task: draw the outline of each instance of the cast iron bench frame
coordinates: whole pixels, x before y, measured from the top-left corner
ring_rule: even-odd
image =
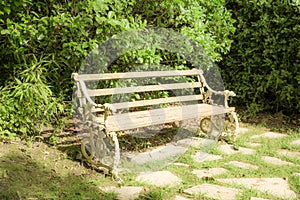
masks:
[[[115,171],[120,160],[120,151],[118,137],[116,132],[144,127],[196,118],[203,118],[208,119],[207,117],[227,114],[231,114],[234,120],[235,128],[234,134],[237,135],[239,126],[237,117],[235,111],[235,107],[228,107],[228,100],[230,96],[235,96],[234,92],[226,90],[222,91],[214,91],[208,84],[204,77],[202,70],[196,69],[188,70],[160,71],[133,72],[117,73],[87,74],[83,74],[73,73],[72,76],[76,83],[76,95],[79,100],[79,109],[84,117],[83,121],[90,126],[97,127],[97,133],[102,138],[110,138],[114,146],[114,156],[112,165],[103,165],[103,166]],[[166,90],[189,89],[199,88],[200,93],[191,95],[177,96],[163,98],[134,101],[115,103],[96,104],[92,97],[120,94],[126,94],[142,92],[149,92]],[[135,79],[155,78],[156,77],[177,77],[196,77],[195,82],[190,82],[172,83],[153,85],[94,89],[88,89],[86,83],[92,81],[97,81]],[[85,147],[89,143],[93,143],[94,136],[90,135],[82,139],[81,148],[83,156],[90,162],[95,156],[97,147],[98,154],[101,158],[101,150],[107,150],[103,141],[92,146],[88,154]],[[137,108],[162,104],[170,104],[178,102],[182,103],[191,101],[198,103],[189,105],[184,104],[147,110],[137,110],[127,113],[119,113],[117,110]],[[215,105],[212,99],[212,95],[224,95],[224,105]]]

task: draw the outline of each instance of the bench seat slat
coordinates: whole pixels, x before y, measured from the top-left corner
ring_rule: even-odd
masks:
[[[182,96],[170,97],[162,98],[147,100],[142,100],[131,102],[113,103],[112,106],[116,109],[120,109],[137,107],[148,106],[161,104],[168,103],[182,102],[193,101],[203,100],[203,95],[188,95],[186,96]]]
[[[161,104],[181,102],[195,101],[202,100],[204,99],[203,95],[199,94],[201,95],[190,95],[182,96],[170,97],[154,99],[146,100],[141,100],[130,102],[112,103],[112,105],[116,110],[121,109],[132,108],[139,107],[156,105]],[[92,108],[92,112],[104,112],[104,109],[100,108]]]
[[[73,78],[77,81],[81,80],[84,81],[89,81],[106,80],[121,79],[140,78],[162,77],[182,76],[193,76],[198,75],[202,71],[195,69],[191,69],[193,70],[184,70],[164,71],[156,71],[136,72],[116,73],[112,73],[92,74],[79,74]]]
[[[106,126],[108,132],[113,131],[127,130],[137,128],[166,123],[188,119],[198,118],[206,116],[222,114],[227,113],[234,111],[234,107],[227,108],[220,106],[211,105],[205,104],[194,104],[192,105],[177,106],[171,107],[144,111],[140,111],[129,113],[118,114],[112,115],[107,117],[107,128]]]
[[[191,82],[189,83],[177,83],[169,84],[155,85],[137,86],[133,87],[113,88],[99,89],[91,90],[87,90],[87,94],[91,97],[99,96],[103,96],[117,94],[121,94],[141,92],[157,91],[164,90],[173,90],[180,89],[193,88],[200,87],[203,85],[199,82]]]

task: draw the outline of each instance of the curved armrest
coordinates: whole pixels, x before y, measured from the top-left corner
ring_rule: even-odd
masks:
[[[84,96],[87,100],[88,102],[94,106],[99,108],[103,108],[105,110],[109,110],[113,112],[116,112],[116,110],[113,106],[112,104],[106,103],[104,105],[102,104],[96,104],[90,97],[87,92],[87,89],[85,83],[83,81],[79,81],[80,86],[82,90]]]
[[[82,90],[84,96],[90,104],[91,104],[96,107],[99,107],[100,108],[104,106],[101,104],[96,104],[90,97],[87,92],[87,89],[85,83],[81,80],[78,81]]]
[[[207,83],[203,75],[203,71],[199,70],[197,71],[199,71],[199,75],[201,79],[202,80],[205,87],[207,87],[210,92],[216,94],[220,95],[224,95],[225,97],[225,101],[224,99],[225,103],[224,101],[225,108],[226,108],[230,107],[228,105],[228,100],[230,96],[236,96],[236,94],[232,91],[227,90],[221,91],[217,91],[212,89]]]

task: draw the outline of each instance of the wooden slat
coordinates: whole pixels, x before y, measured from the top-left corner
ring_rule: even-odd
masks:
[[[76,74],[73,78],[77,81],[81,80],[84,81],[89,81],[106,80],[121,79],[138,78],[142,78],[159,77],[163,77],[182,76],[188,76],[199,75],[200,72],[201,74],[201,70],[195,69],[191,69],[193,70],[184,70],[164,71],[156,71],[136,72],[116,73],[112,73],[92,74]]]
[[[188,119],[198,118],[206,116],[222,114],[234,111],[233,107],[227,109],[223,107],[205,104],[194,104],[196,105],[191,105],[171,107],[151,110],[147,111],[141,111],[129,113],[119,114],[108,116],[107,121],[107,132],[115,131],[126,130],[154,125],[166,123]]]
[[[187,96],[182,96],[170,97],[154,99],[146,100],[141,100],[130,102],[112,103],[112,105],[116,110],[120,109],[133,108],[137,107],[150,106],[154,105],[171,103],[180,102],[178,103],[183,102],[194,101],[203,100],[203,95],[185,95]],[[100,108],[92,108],[92,112],[104,112],[104,109]]]
[[[169,90],[182,89],[189,88],[193,88],[200,87],[203,85],[199,82],[193,82],[189,83],[177,83],[169,84],[155,85],[137,86],[133,87],[115,88],[98,89],[94,90],[87,90],[87,94],[91,97],[98,96],[103,96],[115,94],[124,94],[129,93],[146,92],[152,91]]]
[[[112,106],[116,109],[121,109],[137,107],[148,106],[161,104],[170,103],[180,102],[195,101],[201,100],[203,99],[203,95],[190,95],[186,96],[180,96],[172,97],[162,98],[147,100],[142,100],[131,102],[113,103]]]

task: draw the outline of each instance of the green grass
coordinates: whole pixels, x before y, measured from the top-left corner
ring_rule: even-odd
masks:
[[[105,192],[99,189],[100,187],[111,186],[141,186],[146,190],[137,198],[140,200],[156,200],[173,199],[177,194],[192,199],[209,199],[201,194],[197,195],[188,195],[183,192],[187,188],[204,183],[208,183],[221,185],[235,187],[241,190],[237,197],[238,200],[250,199],[250,197],[260,197],[268,199],[280,199],[270,194],[264,193],[237,185],[219,183],[216,178],[279,177],[286,178],[290,187],[300,196],[300,177],[292,174],[296,172],[300,173],[300,158],[283,156],[277,153],[277,149],[287,149],[296,151],[300,151],[300,147],[291,145],[290,142],[300,138],[299,132],[290,132],[287,137],[275,139],[269,139],[263,138],[251,139],[252,135],[260,134],[266,131],[264,127],[254,127],[248,132],[238,137],[236,142],[238,146],[255,149],[257,153],[253,155],[244,155],[238,154],[226,155],[221,152],[218,146],[206,147],[199,148],[208,150],[211,154],[222,155],[223,159],[199,163],[193,160],[192,155],[200,149],[191,148],[184,154],[179,157],[176,162],[187,164],[188,166],[169,165],[161,169],[170,171],[177,176],[182,179],[181,183],[172,187],[157,187],[138,182],[135,179],[137,174],[132,172],[120,174],[123,182],[119,183],[104,175],[84,166],[80,162],[69,159],[70,156],[52,147],[48,147],[42,143],[37,144],[40,146],[27,147],[21,144],[0,144],[0,199],[27,199],[31,198],[42,199],[104,199],[111,200],[117,198],[117,194],[113,192]],[[220,167],[227,169],[226,173],[214,176],[214,178],[201,179],[192,173],[193,170],[208,168],[213,168]],[[293,165],[274,165],[267,163],[260,158],[263,156],[273,156],[289,162],[295,163]],[[258,166],[259,170],[239,168],[228,164],[228,161],[240,161]],[[262,145],[255,147],[250,147],[249,142],[261,143]]]

